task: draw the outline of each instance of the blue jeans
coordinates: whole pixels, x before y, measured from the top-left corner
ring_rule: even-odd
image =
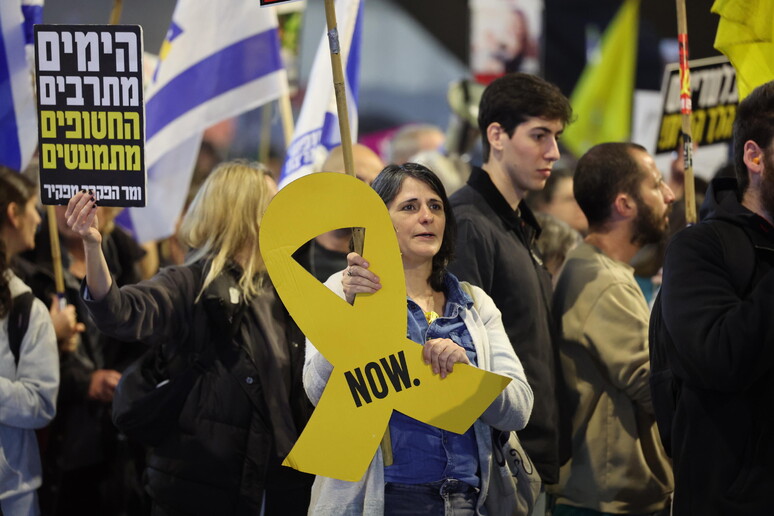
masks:
[[[385,516],[411,516],[415,515],[430,516],[467,516],[474,515],[478,496],[478,490],[466,483],[455,479],[448,479],[424,484],[402,484],[389,482],[385,484]]]

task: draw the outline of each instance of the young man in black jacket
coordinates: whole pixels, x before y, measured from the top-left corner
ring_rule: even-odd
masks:
[[[772,513],[770,492],[774,484],[774,342],[774,158],[774,81],[756,88],[738,107],[734,128],[734,162],[738,182],[728,178],[714,180],[702,207],[702,222],[678,232],[667,249],[660,300],[651,318],[651,349],[658,345],[666,354],[677,388],[673,396],[660,397],[655,388],[653,401],[662,432],[660,409],[667,409],[672,416],[671,428],[661,436],[671,447],[675,477],[674,516],[755,515]]]
[[[557,384],[559,375],[557,341],[559,334],[550,312],[551,280],[534,245],[541,229],[524,200],[527,192],[542,189],[559,155],[557,140],[572,116],[570,104],[557,87],[533,75],[513,72],[490,83],[482,95],[478,119],[483,141],[484,165],[473,168],[468,182],[450,198],[458,224],[458,239],[451,271],[461,279],[481,287],[491,297],[502,312],[505,329],[522,363],[535,396],[534,406],[528,426],[518,434],[525,449],[535,464],[544,484],[555,484],[559,478],[559,468],[569,450],[569,431],[561,435],[560,428],[566,428],[570,421],[560,418]]]

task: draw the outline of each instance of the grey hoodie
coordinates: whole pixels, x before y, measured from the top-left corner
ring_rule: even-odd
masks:
[[[9,346],[8,333],[8,316],[0,320],[0,499],[35,490],[41,485],[41,465],[37,441],[34,429],[43,427],[55,416],[56,400],[59,384],[59,360],[55,334],[48,310],[40,300],[35,299],[31,309],[29,327],[22,341],[17,368]],[[11,295],[16,296],[31,289],[10,271],[6,271]]]

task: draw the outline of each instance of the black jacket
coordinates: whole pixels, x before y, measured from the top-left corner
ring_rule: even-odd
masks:
[[[467,184],[454,193],[450,199],[458,226],[458,236],[454,260],[449,269],[460,279],[481,287],[493,300],[502,313],[503,324],[513,347],[522,363],[530,385],[535,393],[535,400],[528,426],[518,433],[524,447],[537,468],[542,480],[549,485],[558,482],[560,465],[569,457],[570,420],[565,410],[560,409],[560,396],[563,391],[558,358],[558,328],[551,314],[551,279],[540,258],[534,243],[540,232],[540,227],[525,202],[520,204],[520,216],[513,211],[494,185],[486,172],[479,168],[474,168]]]
[[[88,301],[87,306],[103,331],[117,338],[146,341],[163,347],[168,358],[174,365],[206,344],[217,346],[217,358],[198,379],[186,401],[178,421],[178,431],[170,434],[162,444],[152,450],[148,463],[146,487],[154,502],[170,514],[213,515],[259,515],[265,487],[271,480],[268,473],[289,451],[309,416],[311,407],[302,389],[303,336],[270,288],[248,303],[233,304],[231,293],[236,287],[235,270],[224,271],[202,295],[203,302],[195,302],[202,282],[203,266],[172,267],[165,269],[149,281],[119,289],[113,286],[107,296],[99,302]],[[310,484],[309,475],[299,479]]]
[[[681,385],[670,436],[675,474],[674,515],[685,515],[755,515],[772,513],[770,491],[774,486],[774,309],[774,228],[762,218],[742,206],[738,200],[735,179],[713,180],[702,208],[702,222],[679,232],[667,247],[661,295],[661,317],[674,345],[675,354],[670,360],[673,373]],[[736,248],[723,242],[741,242]]]

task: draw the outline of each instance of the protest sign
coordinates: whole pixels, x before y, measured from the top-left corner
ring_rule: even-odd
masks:
[[[38,108],[41,200],[45,204],[65,204],[80,189],[92,189],[102,206],[144,206],[146,201],[146,178],[144,160],[144,122],[142,76],[142,35],[140,26],[64,25],[36,25],[35,30],[35,54]]]
[[[263,7],[276,6],[276,5],[299,1],[300,0],[260,0],[260,6]]]
[[[717,57],[690,61],[692,114],[691,118],[693,143],[701,147],[718,144],[730,143],[738,98],[735,73],[734,69],[725,57]],[[676,62],[666,67],[662,84],[663,103],[657,139],[656,154],[669,153],[677,149],[681,130],[681,88],[679,66]]]
[[[463,364],[456,364],[453,373],[444,378],[432,373],[432,367],[422,360],[422,346],[406,338],[407,305],[404,273],[395,230],[384,202],[369,186],[354,177],[332,173],[316,173],[294,180],[277,194],[263,217],[260,235],[261,253],[274,286],[291,315],[311,342],[333,366],[327,385],[308,424],[283,464],[305,472],[350,481],[359,481],[376,452],[394,409],[425,423],[456,433],[464,433],[503,390],[512,379]],[[366,237],[363,254],[383,286],[377,293],[358,295],[354,305],[350,305],[323,285],[294,260],[292,255],[300,246],[317,235],[340,227],[365,227]]]

